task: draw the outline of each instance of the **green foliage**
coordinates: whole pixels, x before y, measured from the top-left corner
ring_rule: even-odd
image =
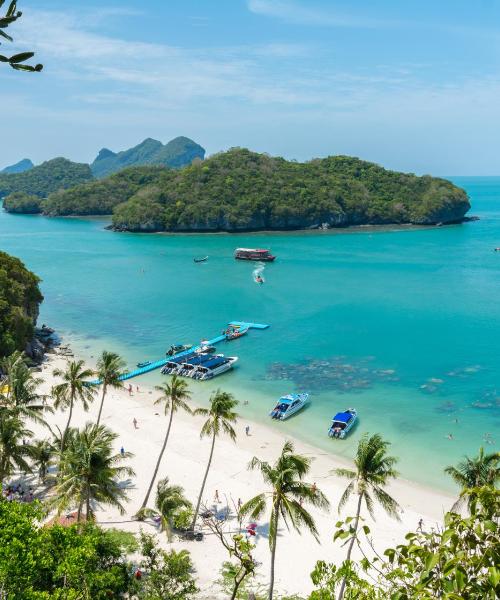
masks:
[[[96,505],[108,505],[117,508],[122,515],[124,513],[123,502],[127,500],[128,487],[119,480],[124,476],[132,476],[135,472],[129,467],[120,464],[133,455],[129,453],[114,453],[113,446],[115,441],[118,436],[105,426],[88,423],[82,430],[72,429],[68,430],[65,441],[64,449],[61,455],[57,483],[54,492],[53,506],[57,507],[58,514],[71,509],[78,509],[77,518],[79,522],[84,512],[86,521],[93,520]]]
[[[39,64],[33,66],[24,63],[34,57],[34,52],[22,52],[8,57],[0,53],[0,62],[9,64],[13,69],[34,72],[39,72],[43,69],[43,65]],[[0,16],[0,37],[11,42],[13,41],[12,37],[7,34],[5,30],[22,16],[21,12],[17,10],[17,0],[11,0],[6,12],[3,16]],[[0,0],[0,9],[4,4],[6,0]]]
[[[490,485],[467,491],[467,497],[472,498],[469,516],[465,518],[451,511],[445,515],[444,527],[426,532],[411,532],[406,535],[406,543],[387,549],[382,556],[373,551],[374,559],[366,557],[358,563],[346,561],[339,567],[319,561],[312,575],[313,582],[318,588],[310,595],[310,600],[334,600],[345,578],[347,584],[344,598],[351,600],[428,600],[436,598],[451,600],[493,600],[500,597],[500,531],[498,517],[500,513],[500,491]],[[349,530],[351,526],[347,521],[337,523],[337,538],[344,539],[343,533]],[[362,530],[367,537],[370,532],[366,525]]]
[[[189,553],[185,549],[178,552],[174,550],[167,552],[159,548],[154,536],[141,533],[141,547],[144,558],[142,565],[146,572],[143,585],[137,596],[142,600],[188,600],[194,597],[198,591],[193,574],[193,565]]]
[[[23,192],[29,195],[34,195],[40,198],[45,198],[52,192],[68,188],[83,183],[92,179],[92,174],[88,165],[81,163],[75,163],[63,158],[55,158],[22,173],[6,174],[0,174],[0,198],[7,196],[16,192]],[[8,211],[9,204],[8,202],[6,208]]]
[[[108,532],[89,524],[78,530],[76,526],[66,528],[59,526],[41,527],[43,512],[37,504],[10,502],[0,499],[0,589],[8,600],[102,600],[119,597],[131,589],[130,570],[125,554],[131,549],[129,534],[113,530]]]
[[[28,342],[33,338],[34,330],[34,324],[38,315],[39,305],[43,299],[38,285],[40,281],[36,275],[29,271],[19,259],[12,257],[0,251],[0,357],[6,356],[17,350],[23,350]]]
[[[14,192],[10,194],[4,199],[3,206],[6,211],[11,213],[28,214],[36,214],[41,212],[41,206],[40,208],[41,201],[39,197],[35,195],[31,195],[21,191],[19,192]]]
[[[161,173],[164,169],[160,167],[131,167],[103,180],[90,182],[62,191],[52,193],[43,204],[42,209],[44,213],[51,216],[80,215],[108,215],[112,213],[115,206],[126,201],[136,193],[141,187],[156,182]]]
[[[187,167],[178,172],[164,172],[155,184],[144,189],[116,208],[113,223],[119,229],[140,230],[140,204],[147,204],[148,213],[152,213],[154,205],[163,210],[163,229],[169,231],[265,230],[317,227],[325,223],[332,227],[363,224],[406,223],[431,223],[455,221],[461,219],[470,206],[466,193],[445,180],[388,171],[374,164],[343,156],[331,157],[306,163],[292,162],[242,149],[235,149],[211,157],[202,163]]]
[[[107,176],[115,172],[130,166],[157,165],[179,168],[191,164],[194,159],[203,159],[206,151],[200,146],[188,138],[184,137],[177,137],[164,145],[159,141],[149,138],[132,148],[118,153],[103,148],[91,166],[93,175],[99,178]]]

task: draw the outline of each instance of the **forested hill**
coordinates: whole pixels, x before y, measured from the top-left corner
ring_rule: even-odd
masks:
[[[7,174],[0,174],[0,198],[7,196],[12,193],[19,192],[43,198],[47,197],[50,193],[60,189],[65,189],[92,179],[92,175],[89,165],[81,163],[75,163],[64,158],[55,158],[23,172]]]
[[[148,138],[136,146],[127,150],[115,153],[105,147],[100,151],[97,157],[91,165],[92,174],[98,178],[107,176],[124,168],[132,166],[158,165],[179,168],[190,164],[196,159],[203,160],[206,150],[189,138],[180,136],[163,145],[160,141]]]
[[[367,224],[409,223],[424,224],[459,222],[470,208],[467,193],[447,180],[389,171],[375,164],[344,156],[331,157],[300,163],[236,148],[179,170],[150,167],[127,169],[111,177],[52,194],[42,204],[43,212],[50,215],[109,214],[113,209],[113,227],[119,230],[142,231],[215,231],[280,230],[318,227],[324,225],[331,227]]]

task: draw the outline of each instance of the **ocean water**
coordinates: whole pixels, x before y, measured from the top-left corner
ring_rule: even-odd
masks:
[[[224,345],[222,352],[239,357],[238,368],[210,383],[192,382],[198,400],[205,403],[212,389],[219,386],[233,392],[241,401],[241,416],[268,423],[267,413],[279,395],[296,390],[311,391],[311,407],[284,423],[269,423],[324,450],[351,458],[362,432],[379,432],[392,442],[402,476],[447,490],[453,489],[442,469],[467,454],[475,454],[482,443],[490,450],[500,448],[500,253],[492,250],[500,244],[500,178],[452,178],[469,192],[473,206],[471,213],[480,216],[480,221],[438,228],[229,235],[149,235],[113,233],[105,230],[106,220],[65,219],[9,215],[0,210],[0,248],[19,257],[41,277],[45,298],[40,319],[71,339],[76,349],[90,358],[104,349],[120,351],[131,366],[142,360],[160,358],[171,343],[193,343],[218,334],[229,320],[245,320],[271,324],[267,331],[252,331],[242,339]],[[279,258],[263,270],[265,285],[254,283],[255,264],[235,261],[231,255],[237,246],[269,247]],[[346,441],[333,441],[326,434],[333,413],[353,405],[360,414],[358,427]],[[207,263],[195,264],[192,257],[210,255]],[[141,381],[158,382],[162,376],[157,372]]]

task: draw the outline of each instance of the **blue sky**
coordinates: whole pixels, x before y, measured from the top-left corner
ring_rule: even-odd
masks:
[[[24,18],[10,29],[17,43],[2,46],[3,51],[34,49],[45,68],[42,74],[22,74],[0,66],[2,137],[0,167],[28,156],[36,162],[62,155],[77,161],[92,161],[100,147],[122,150],[150,136],[164,141],[181,134],[191,137],[213,153],[236,145],[300,160],[335,154],[355,155],[395,169],[432,174],[500,174],[500,0],[487,0],[271,0],[104,0],[100,2],[68,0],[19,0]]]

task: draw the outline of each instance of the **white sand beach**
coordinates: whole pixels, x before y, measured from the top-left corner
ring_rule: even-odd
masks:
[[[109,392],[106,398],[102,421],[119,435],[115,445],[135,454],[129,463],[136,471],[126,514],[122,516],[115,509],[97,509],[97,519],[100,524],[137,532],[142,528],[150,532],[155,530],[153,524],[134,521],[132,516],[140,506],[154,467],[166,427],[166,420],[160,407],[152,405],[158,392],[143,386],[140,378],[132,381],[134,391],[131,396],[127,390]],[[277,545],[277,591],[306,595],[313,588],[309,575],[318,559],[341,563],[346,549],[332,539],[335,523],[338,519],[337,504],[347,483],[331,473],[334,468],[345,464],[335,457],[296,440],[295,451],[313,458],[309,482],[315,482],[332,503],[329,513],[311,509],[321,536],[319,545],[310,534],[281,529]],[[275,461],[286,438],[275,431],[259,423],[252,423],[245,419],[238,422],[236,444],[224,437],[217,439],[212,467],[208,477],[204,502],[208,506],[214,506],[214,497],[217,489],[221,501],[216,508],[222,510],[228,499],[230,507],[240,499],[244,502],[257,493],[266,490],[259,473],[249,471],[246,466],[254,455],[264,460]],[[169,476],[170,482],[183,486],[188,497],[195,503],[208,458],[210,441],[199,436],[203,419],[180,412],[175,415],[171,434],[158,477]],[[377,510],[377,521],[367,520],[378,548],[382,549],[402,541],[406,532],[417,527],[419,519],[423,519],[425,528],[435,525],[453,502],[453,498],[398,479],[388,490],[404,509],[401,522],[389,518],[382,510]],[[215,585],[222,562],[228,558],[226,552],[215,537],[209,534],[200,542],[173,542],[171,547],[189,549],[195,565],[202,598],[218,598],[218,592]],[[259,571],[261,583],[265,583],[268,574],[269,556],[267,533],[267,519],[262,519],[257,530],[255,557],[261,564]],[[64,368],[66,359],[53,354],[43,366],[42,393],[48,393],[54,382],[52,372],[55,367]],[[99,393],[90,411],[86,414],[80,406],[76,407],[72,424],[76,427],[96,418],[100,399]],[[48,416],[49,423],[64,426],[68,414],[59,412]],[[39,426],[33,426],[37,437],[49,436]],[[342,515],[347,516],[354,513],[353,502]],[[250,424],[250,436],[245,434],[245,426]],[[165,535],[161,533],[162,543],[168,546]],[[137,429],[134,428],[133,418],[137,419]]]

